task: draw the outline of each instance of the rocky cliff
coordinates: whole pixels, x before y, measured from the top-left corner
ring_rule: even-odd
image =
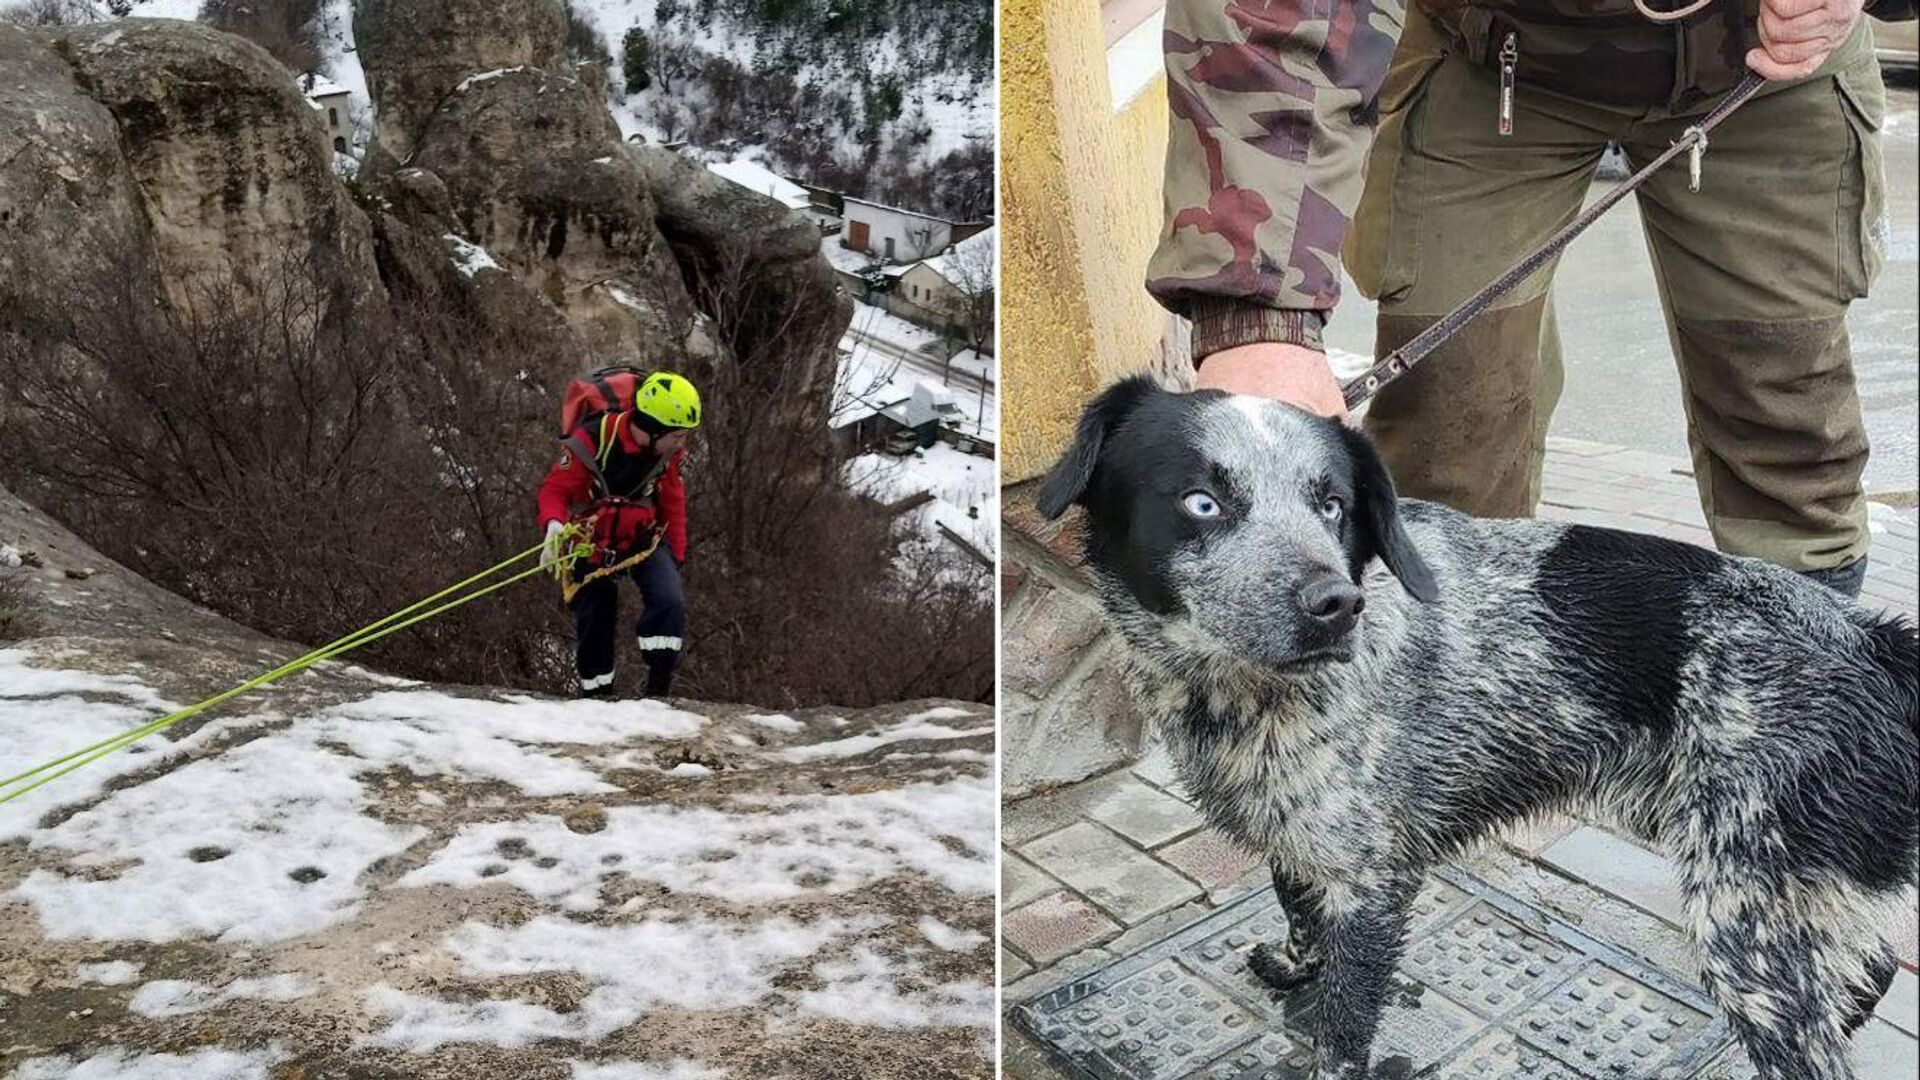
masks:
[[[253,44],[190,22],[138,19],[50,31],[0,25],[0,305],[23,289],[74,290],[104,273],[131,275],[177,306],[236,284],[244,291],[291,257],[337,268],[377,297],[426,285],[464,295],[474,320],[540,328],[582,363],[621,355],[694,372],[729,359],[687,283],[726,255],[740,255],[765,285],[782,292],[832,279],[810,224],[779,205],[658,150],[623,143],[594,74],[577,72],[566,60],[560,0],[425,0],[358,5],[356,31],[377,117],[373,146],[356,182],[340,180],[318,116],[287,71]],[[845,326],[850,305],[820,314]],[[818,382],[825,395],[831,357],[822,357]]]

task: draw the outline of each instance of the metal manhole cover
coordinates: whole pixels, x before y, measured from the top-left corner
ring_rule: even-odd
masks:
[[[1727,1025],[1702,990],[1579,931],[1461,871],[1445,868],[1428,883],[1416,903],[1405,956],[1373,1052],[1378,1076],[1446,1079],[1596,1080],[1697,1077],[1733,1041]],[[1012,1021],[1039,1042],[1066,1073],[1080,1080],[1297,1080],[1311,1076],[1314,999],[1311,988],[1283,996],[1263,985],[1246,967],[1247,952],[1259,942],[1283,940],[1286,922],[1271,892],[1263,890],[1171,933],[1098,971],[1012,1008]]]

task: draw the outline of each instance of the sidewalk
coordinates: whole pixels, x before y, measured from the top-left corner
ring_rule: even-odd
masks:
[[[1265,866],[1219,839],[1186,800],[1163,752],[1156,748],[1138,762],[1087,781],[1006,804],[1003,819],[1003,982],[1009,1011],[1141,953],[1162,956],[1171,947],[1162,940],[1243,901],[1250,910],[1268,884]],[[1697,971],[1678,926],[1679,902],[1673,868],[1665,858],[1598,828],[1569,820],[1507,838],[1461,868],[1480,881],[1592,939],[1692,982]],[[1594,443],[1551,439],[1541,516],[1653,533],[1710,545],[1686,462]],[[1915,1014],[1920,1005],[1915,928],[1911,922],[1900,931],[1902,969],[1876,1017],[1856,1040],[1863,1080],[1914,1076],[1920,1069]],[[1876,506],[1874,547],[1863,601],[1916,613],[1916,512]],[[1058,1080],[1064,1076],[1026,1033],[1007,1025],[1006,1074],[1019,1080]],[[1269,1073],[1227,1062],[1197,1071],[1100,1071],[1101,1076],[1292,1075],[1278,1065]],[[1674,1075],[1751,1076],[1738,1058],[1719,1052],[1711,1065]],[[1516,1065],[1481,1065],[1477,1075],[1521,1075]],[[1429,964],[1419,979],[1431,987],[1448,981]],[[1556,1065],[1531,1075],[1579,1076]],[[1085,985],[1090,996],[1108,983],[1097,978]],[[1475,1049],[1494,1044],[1491,1033]]]

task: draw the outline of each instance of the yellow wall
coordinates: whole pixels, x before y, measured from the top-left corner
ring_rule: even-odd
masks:
[[[1144,271],[1162,220],[1160,191],[1167,130],[1164,75],[1117,114],[1112,109],[1098,0],[1003,0],[1001,11],[1002,350],[1002,453],[1004,482],[1013,483],[1041,474],[1063,450],[1083,402],[1098,388],[1127,372],[1149,367],[1169,369],[1179,360],[1163,344],[1172,321],[1143,289]]]

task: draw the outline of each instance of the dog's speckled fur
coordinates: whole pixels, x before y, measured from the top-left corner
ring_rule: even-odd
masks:
[[[1320,1077],[1362,1077],[1414,894],[1427,870],[1516,823],[1564,812],[1606,822],[1662,847],[1674,857],[1705,980],[1766,1080],[1849,1078],[1848,1038],[1893,976],[1893,954],[1883,937],[1895,912],[1911,905],[1919,863],[1915,630],[1902,620],[1874,615],[1787,571],[1654,537],[1541,522],[1476,520],[1433,504],[1399,500],[1365,437],[1286,406],[1210,393],[1172,395],[1136,378],[1109,389],[1084,415],[1075,443],[1042,487],[1042,512],[1086,506],[1088,555],[1110,617],[1129,645],[1133,685],[1209,821],[1270,861],[1295,940],[1253,956],[1255,970],[1279,986],[1317,977],[1321,996]],[[1297,601],[1302,582],[1335,569],[1363,587],[1365,608],[1350,632],[1329,634]],[[1197,517],[1182,499],[1197,490],[1220,512]]]

